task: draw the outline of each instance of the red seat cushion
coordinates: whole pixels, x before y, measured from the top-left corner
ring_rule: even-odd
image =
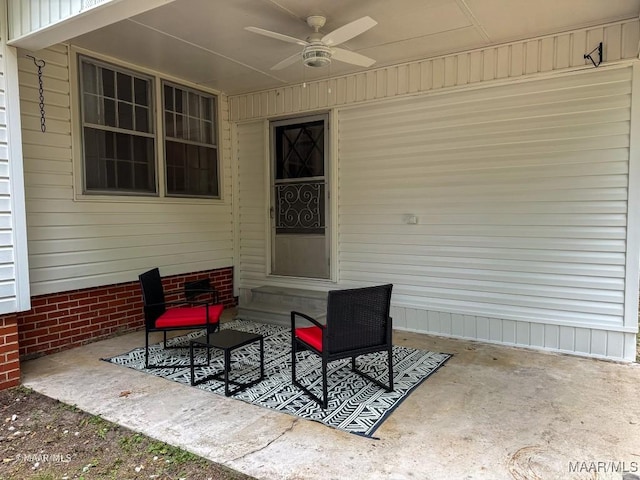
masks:
[[[295,328],[295,334],[297,338],[319,351],[322,352],[322,328],[315,326],[311,327]]]
[[[206,306],[199,306],[197,307],[184,307],[170,308],[156,320],[156,328],[165,328],[184,327],[206,325]],[[212,305],[208,307],[209,311],[209,323],[212,324],[218,323],[221,314],[223,310],[223,305]]]

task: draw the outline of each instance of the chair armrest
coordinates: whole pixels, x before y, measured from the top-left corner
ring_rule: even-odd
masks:
[[[306,314],[299,312],[295,311],[291,311],[291,326],[292,332],[295,328],[295,317],[298,316],[310,322],[316,326],[323,329],[326,327],[322,324],[312,317]]]
[[[183,283],[184,297],[188,300],[193,300],[197,297],[204,294],[211,295],[212,301],[215,303],[219,303],[218,293],[215,287],[212,286],[209,278],[202,279]]]
[[[149,307],[168,306],[190,305],[193,306],[210,306],[214,303],[206,301],[191,301],[181,300],[179,301],[169,301],[160,303],[152,304],[148,304],[144,305],[145,308]]]
[[[204,294],[212,295],[212,299],[211,303],[215,304],[219,303],[219,296],[218,291],[212,287],[210,288],[194,289],[190,289],[184,292],[188,302],[191,302],[195,298],[201,295],[206,295]]]

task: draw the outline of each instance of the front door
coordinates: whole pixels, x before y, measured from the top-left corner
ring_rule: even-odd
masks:
[[[308,117],[271,122],[272,187],[271,204],[271,221],[272,241],[271,274],[278,275],[325,279],[330,277],[329,259],[328,210],[328,137],[327,133],[328,115],[316,115]]]

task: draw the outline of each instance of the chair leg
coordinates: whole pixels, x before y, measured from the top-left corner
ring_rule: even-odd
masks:
[[[298,344],[294,338],[292,342],[292,346],[291,353],[292,357],[291,374],[292,384],[299,388],[313,400],[319,404],[321,408],[326,409],[328,404],[327,398],[327,368],[325,363],[323,362],[322,374],[323,388],[323,396],[322,398],[313,393],[309,388],[298,381],[296,374],[296,353],[298,350]]]
[[[296,384],[297,380],[296,379],[296,343],[295,338],[293,332],[292,335],[292,341],[291,356],[292,366],[291,370],[292,378],[292,384]]]
[[[145,333],[145,368],[149,368],[149,333],[147,330]]]
[[[384,389],[388,392],[394,391],[393,382],[393,374],[392,351],[392,346],[387,351],[388,360],[389,382],[388,386],[379,380],[364,372],[358,369],[355,360],[356,357],[351,357],[352,371],[353,371],[378,386]]]
[[[390,392],[394,390],[393,369],[393,362],[392,347],[390,347],[388,351],[388,364],[389,374],[388,372],[389,380],[389,390]]]
[[[326,409],[328,405],[328,393],[327,370],[327,363],[323,358],[322,365],[322,376],[323,388],[322,409]]]

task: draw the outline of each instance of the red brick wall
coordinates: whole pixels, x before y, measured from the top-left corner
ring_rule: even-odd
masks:
[[[134,282],[77,290],[54,294],[32,297],[32,309],[28,311],[0,317],[0,389],[19,384],[20,373],[18,356],[24,359],[52,353],[123,333],[140,329],[144,327],[141,292],[139,282]],[[236,300],[233,296],[233,268],[229,268],[179,275],[163,278],[163,284],[166,292],[182,290],[184,282],[208,278],[219,292],[220,300],[227,307],[236,306]],[[169,295],[167,300],[173,299]]]
[[[19,348],[17,319],[15,314],[0,317],[0,390],[18,385],[20,381]]]

